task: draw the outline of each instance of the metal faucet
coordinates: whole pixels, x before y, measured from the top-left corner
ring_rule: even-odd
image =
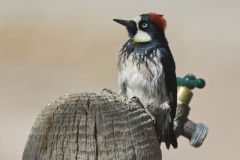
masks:
[[[202,78],[197,79],[194,75],[190,74],[189,74],[181,78],[182,77],[177,77],[178,92],[177,94],[178,104],[176,114],[176,116],[174,120],[174,128],[176,136],[178,137],[181,135],[189,139],[190,143],[193,147],[197,147],[201,146],[201,145],[205,139],[208,133],[208,128],[205,124],[201,123],[196,123],[188,119],[188,117],[190,110],[189,104],[193,96],[193,92],[191,90],[195,88],[200,88],[198,89],[204,88],[205,84],[205,82]]]

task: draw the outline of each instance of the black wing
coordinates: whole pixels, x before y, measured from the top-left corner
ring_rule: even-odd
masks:
[[[169,47],[167,46],[160,48],[160,51],[162,56],[161,58],[161,62],[163,66],[163,70],[165,75],[165,80],[166,88],[169,98],[170,105],[171,109],[171,114],[170,112],[171,118],[171,124],[170,124],[168,132],[164,138],[165,139],[166,147],[168,148],[170,147],[170,143],[174,148],[177,148],[177,140],[174,132],[173,125],[174,120],[176,112],[177,102],[177,85],[176,81],[175,64],[172,54]]]

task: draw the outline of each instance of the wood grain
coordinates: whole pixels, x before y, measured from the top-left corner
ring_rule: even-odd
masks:
[[[132,101],[127,101],[122,97],[115,94],[108,90],[101,92],[101,94],[89,93],[80,93],[63,96],[46,106],[37,118],[28,139],[23,155],[23,160],[116,160],[161,160],[161,151],[153,123],[149,115],[145,112],[144,108],[136,102]]]

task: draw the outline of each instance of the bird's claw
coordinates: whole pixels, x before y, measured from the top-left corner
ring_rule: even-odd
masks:
[[[154,115],[146,108],[145,109],[146,113],[149,115],[155,125],[156,122],[156,119]]]
[[[144,107],[144,106],[139,99],[139,98],[134,96],[134,97],[131,98],[131,102],[132,101],[138,104],[143,108],[144,108],[144,109],[149,116],[150,116],[154,124],[155,124],[156,120],[155,116],[148,110],[148,107]]]
[[[141,101],[136,97],[135,96],[131,98],[131,102],[132,101],[137,103]]]
[[[143,105],[138,97],[135,96],[131,98],[131,101],[136,103],[142,107],[143,108],[145,108],[144,105]]]

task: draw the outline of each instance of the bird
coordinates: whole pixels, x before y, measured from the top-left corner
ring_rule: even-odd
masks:
[[[151,12],[152,13],[142,14],[131,20],[113,19],[116,22],[126,27],[129,38],[120,50],[117,62],[118,76],[118,84],[120,89],[120,93],[128,99],[131,99],[135,97],[139,99],[147,113],[153,118],[155,128],[159,142],[165,142],[166,148],[169,149],[170,147],[177,148],[178,144],[174,131],[174,126],[173,124],[176,113],[177,101],[177,89],[175,67],[175,62],[167,41],[165,34],[166,25],[166,21],[163,15]]]

